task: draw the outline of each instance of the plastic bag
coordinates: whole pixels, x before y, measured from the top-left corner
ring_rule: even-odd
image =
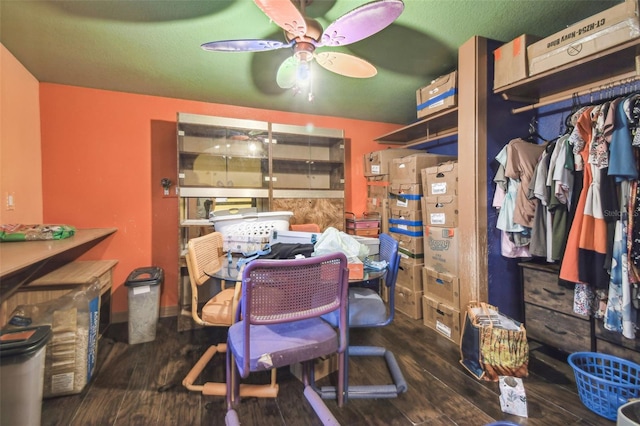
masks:
[[[369,254],[369,247],[361,243],[351,236],[333,227],[328,227],[318,238],[314,246],[314,256],[337,252],[343,252],[349,260],[356,257],[363,261]]]
[[[6,225],[0,225],[0,242],[13,242],[28,241],[51,240],[56,240],[68,238],[75,234],[75,227],[67,225],[53,225],[37,224],[33,225],[15,224],[8,224]]]
[[[100,282],[95,278],[90,284],[84,285],[58,298],[42,303],[17,306],[11,316],[6,329],[18,329],[28,325],[51,325],[52,336],[46,346],[43,391],[44,398],[80,393],[91,378],[95,370],[97,358],[97,338],[99,325],[100,291]]]

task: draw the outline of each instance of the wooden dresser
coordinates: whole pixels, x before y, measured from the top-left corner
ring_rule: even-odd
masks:
[[[574,293],[573,286],[565,286],[560,284],[558,279],[559,265],[523,262],[519,264],[522,275],[525,321],[524,320],[528,338],[535,340],[568,353],[580,351],[591,351],[595,349],[592,337],[592,325],[589,317],[573,313],[573,303]]]
[[[565,284],[559,280],[559,265],[529,262],[521,262],[520,266],[524,300],[525,324],[528,338],[568,353],[579,351],[595,351],[609,354],[640,363],[640,332],[634,340],[624,338],[621,334],[609,331],[604,328],[602,321],[575,314],[573,310],[574,286],[570,283]]]

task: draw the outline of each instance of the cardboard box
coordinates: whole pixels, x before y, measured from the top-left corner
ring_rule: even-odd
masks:
[[[596,53],[637,38],[640,36],[640,27],[638,19],[638,7],[637,0],[626,0],[626,1],[584,20],[578,22],[567,28],[528,46],[527,51],[529,70],[529,75],[535,75]]]
[[[388,233],[397,241],[399,245],[399,249],[412,254],[424,254],[424,239],[422,236],[418,237],[409,236],[393,232]]]
[[[422,223],[423,218],[421,210],[417,210],[407,209],[395,207],[390,207],[389,220],[396,219],[405,221],[409,224],[414,226]]]
[[[416,92],[417,114],[417,118],[421,118],[442,110],[453,107],[457,105],[457,70],[442,76],[434,80],[428,85],[417,90]]]
[[[338,370],[338,363],[337,354],[332,354],[332,355],[321,357],[314,359],[314,372],[315,380],[319,380]],[[290,371],[297,379],[301,381],[303,380],[302,373],[302,367],[301,363],[290,364]]]
[[[399,158],[392,159],[389,165],[390,171],[390,180],[391,184],[422,184],[421,173],[422,169],[435,166],[444,162],[455,160],[457,157],[446,155],[434,154],[422,152]]]
[[[388,198],[389,182],[367,181],[367,196],[370,198]]]
[[[494,89],[505,86],[528,77],[527,47],[533,43],[540,40],[540,37],[524,34],[494,50]]]
[[[416,263],[412,260],[401,258],[399,264],[397,279],[398,285],[417,291],[423,291],[422,270],[424,264],[420,263]]]
[[[430,297],[447,305],[452,306],[459,306],[460,294],[460,285],[459,278],[456,276],[444,273],[440,273],[426,266],[422,268],[422,279],[424,295]]]
[[[458,195],[458,162],[448,162],[435,166],[426,168],[421,170],[421,177],[424,194],[424,196],[441,195]]]
[[[364,164],[364,176],[369,177],[389,174],[389,162],[393,159],[409,155],[417,152],[417,150],[404,148],[391,148],[388,149],[371,152],[363,156]]]
[[[389,214],[389,231],[411,236],[423,236],[424,229],[422,219],[423,214],[421,210],[414,210],[395,208],[391,208]]]
[[[420,201],[422,197],[422,185],[419,183],[406,184],[392,183],[389,189],[389,208],[398,208],[410,210],[421,210],[422,206]]]
[[[382,199],[378,198],[367,198],[366,210],[370,212],[378,212],[381,216],[381,226],[380,233],[388,233],[388,227],[389,199],[387,198]]]
[[[461,332],[460,312],[452,307],[442,303],[426,295],[422,297],[423,313],[423,324],[432,329],[457,344],[460,344]]]
[[[395,310],[400,312],[408,316],[413,319],[418,319],[422,318],[422,304],[421,299],[423,295],[423,291],[413,290],[396,284],[395,291]]]
[[[457,196],[445,195],[447,196],[431,196],[422,198],[422,209],[425,214],[423,220],[425,226],[437,226],[451,228],[457,227],[458,223],[458,203]]]
[[[351,280],[364,279],[364,265],[360,259],[355,257],[349,259],[348,262],[349,279]]]
[[[457,276],[459,272],[458,259],[459,254],[458,239],[458,228],[452,228],[429,226],[424,226],[424,255],[425,266],[431,268],[440,273],[444,273]]]
[[[403,258],[407,259],[412,260],[417,263],[424,263],[424,254],[422,253],[414,253],[408,250],[403,248],[399,248],[399,252],[401,259]],[[389,235],[398,235],[392,233]]]
[[[421,257],[415,256],[411,257],[403,254],[401,248],[400,251],[400,259],[401,265],[405,265],[405,267],[408,265],[412,266],[417,265],[421,266],[420,267],[424,266],[423,256],[422,254],[418,255]]]

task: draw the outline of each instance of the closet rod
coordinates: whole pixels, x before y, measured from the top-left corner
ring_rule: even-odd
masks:
[[[522,112],[529,111],[545,106],[571,99],[575,96],[582,96],[592,94],[599,91],[609,89],[626,84],[630,84],[635,82],[640,81],[640,76],[634,71],[618,76],[587,85],[576,88],[570,91],[559,93],[557,97],[547,98],[534,104],[512,109],[512,114],[517,114]]]

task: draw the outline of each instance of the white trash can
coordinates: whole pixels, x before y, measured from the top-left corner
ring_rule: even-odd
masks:
[[[156,334],[157,323],[159,315],[159,306],[161,287],[164,278],[164,274],[162,269],[158,267],[144,267],[133,270],[127,279],[125,285],[128,289],[128,344],[135,344],[149,342],[155,340]]]
[[[30,327],[0,331],[0,425],[32,426],[41,424],[41,419],[46,345],[51,335],[51,329],[49,325]]]
[[[617,421],[616,426],[640,426],[640,398],[626,403],[618,408]]]

